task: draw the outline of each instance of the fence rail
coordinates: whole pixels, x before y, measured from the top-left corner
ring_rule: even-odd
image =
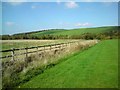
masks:
[[[50,50],[63,47],[63,45],[67,46],[69,44],[74,43],[79,41],[73,41],[71,42],[63,43],[59,43],[55,44],[45,45],[33,47],[17,48],[13,48],[8,50],[1,50],[0,53],[11,52],[11,55],[8,55],[0,57],[0,59],[8,58],[12,57],[13,60],[15,60],[14,57],[17,56],[22,55],[26,55],[26,58],[28,54],[42,51],[49,50]],[[21,50],[25,50],[25,52],[16,54],[15,51],[20,51]],[[35,48],[37,49],[34,51],[28,52],[28,50],[32,49],[36,49]],[[39,48],[42,48],[40,51]],[[48,47],[50,48],[45,48]],[[54,46],[54,47],[53,48],[53,46]]]

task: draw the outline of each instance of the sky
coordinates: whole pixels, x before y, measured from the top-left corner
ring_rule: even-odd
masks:
[[[55,1],[57,2],[2,2],[2,24],[0,24],[0,27],[2,27],[2,31],[0,34],[12,34],[26,32],[36,31],[40,30],[53,29],[64,29],[83,28],[93,27],[110,26],[117,26],[118,24],[118,3],[116,2],[78,2],[72,1],[66,2],[62,2],[59,0]]]

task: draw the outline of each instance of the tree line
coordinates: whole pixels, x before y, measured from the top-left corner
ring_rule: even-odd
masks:
[[[92,39],[99,39],[99,40],[103,39],[107,39],[120,38],[120,31],[118,30],[114,30],[112,31],[101,33],[96,34],[92,33],[86,33],[79,35],[70,35],[72,36],[68,35],[55,35],[47,34],[39,35],[35,35],[27,33],[20,34],[10,35],[2,35],[1,34],[0,39],[5,40],[9,40],[24,39],[37,39],[42,40],[40,39],[44,40],[47,39],[47,40],[51,39],[49,40],[62,39],[87,39],[85,40]]]

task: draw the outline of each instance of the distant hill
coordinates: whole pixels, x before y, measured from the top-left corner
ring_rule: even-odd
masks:
[[[85,38],[89,39],[88,37],[92,38],[91,39],[95,38],[98,39],[100,35],[100,39],[102,36],[102,38],[107,37],[107,39],[109,35],[109,38],[112,38],[114,34],[114,37],[119,36],[117,35],[118,31],[118,26],[107,26],[105,27],[101,27],[89,28],[85,28],[71,29],[67,30],[69,29],[52,29],[48,30],[36,31],[32,32],[22,33],[15,34],[10,36],[11,35],[3,35],[2,39],[87,39]]]
[[[55,29],[43,31],[38,32],[34,33],[30,33],[33,35],[37,35],[35,36],[42,35],[70,35],[68,36],[76,35],[80,35],[86,33],[96,33],[94,34],[102,33],[114,30],[118,30],[117,26],[111,26],[107,27],[103,27],[89,28],[84,28],[76,29],[64,30],[66,29],[58,30],[60,29],[55,30]]]

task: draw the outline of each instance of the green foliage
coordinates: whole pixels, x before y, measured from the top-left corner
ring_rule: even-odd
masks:
[[[3,35],[2,38],[3,40],[14,39],[51,39],[49,40],[53,39],[51,40],[58,39],[97,39],[95,38],[100,39],[104,39],[115,38],[119,37],[118,36],[117,32],[118,33],[120,34],[120,31],[119,31],[117,26],[113,26],[109,27],[104,27],[92,28],[88,28],[74,29],[70,30],[60,29],[56,29],[46,30],[34,32],[25,33],[10,35],[12,36],[8,35]]]
[[[7,40],[12,39],[10,35],[2,35],[0,38],[0,39],[5,40]]]
[[[118,49],[118,40],[103,40],[95,46],[89,49],[82,52],[80,52],[66,59],[66,58],[60,63],[54,67],[45,71],[43,74],[38,75],[26,83],[19,86],[22,88],[118,88]]]

